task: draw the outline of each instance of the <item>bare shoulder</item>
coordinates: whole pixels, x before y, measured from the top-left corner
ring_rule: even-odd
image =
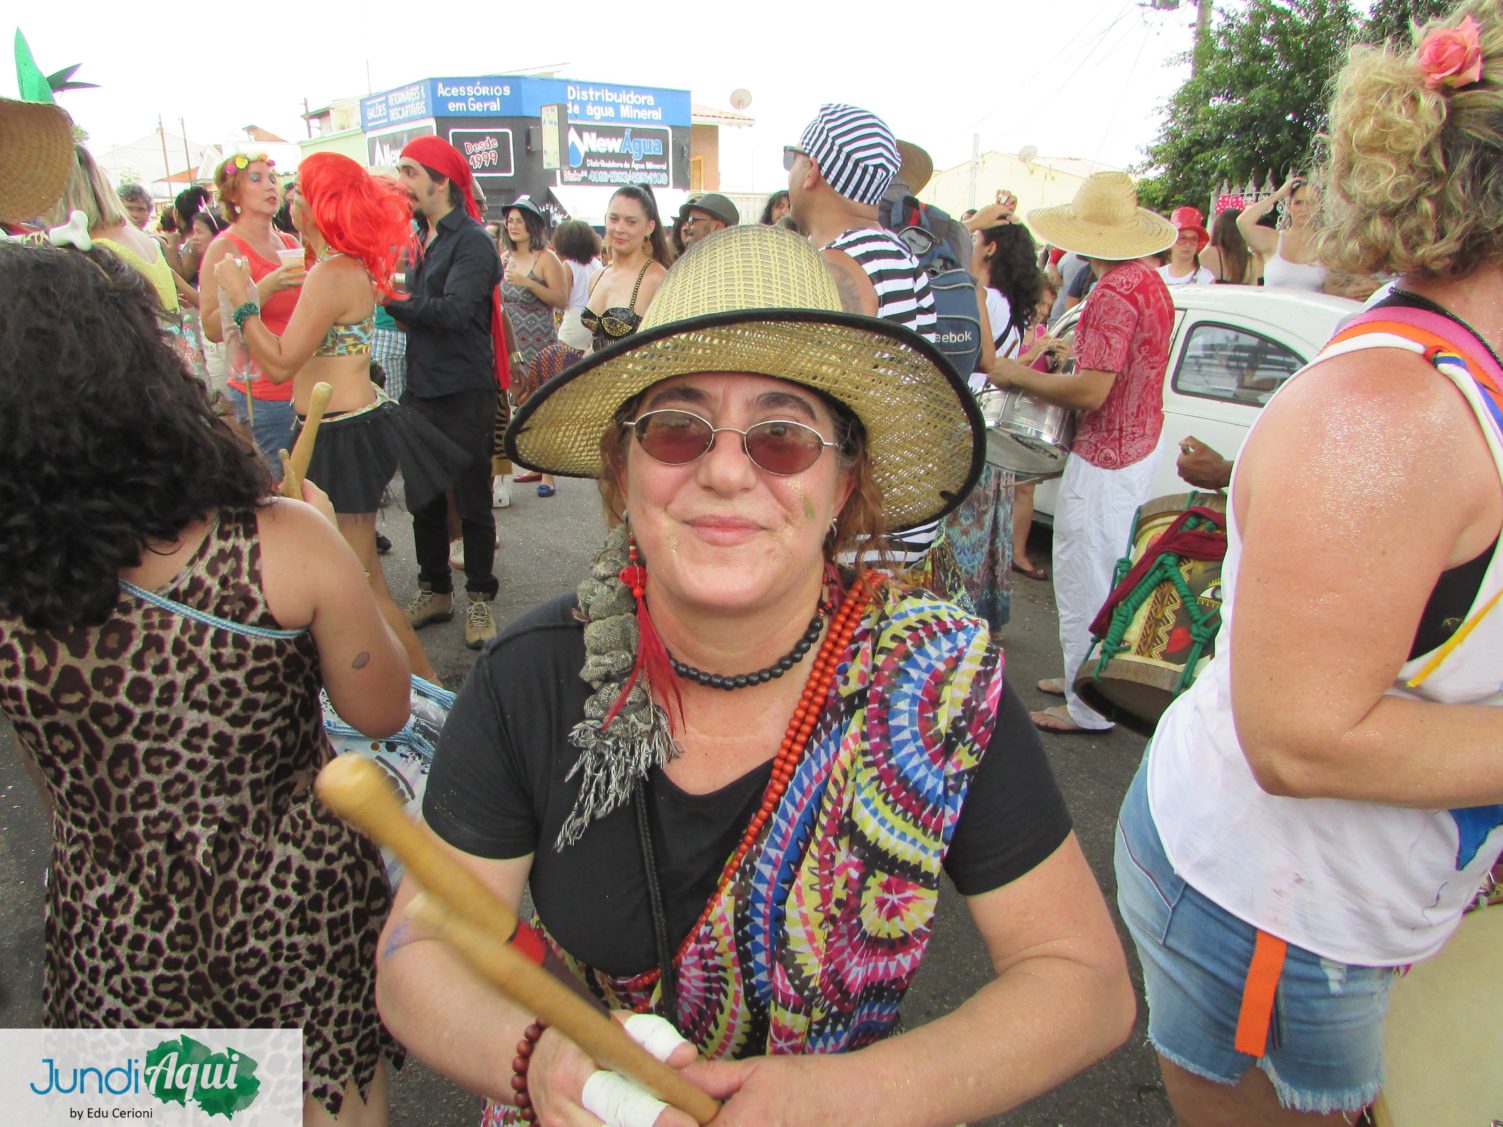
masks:
[[[1247,489],[1235,492],[1239,522],[1244,515],[1243,502],[1261,495],[1282,504],[1312,506],[1338,514],[1343,521],[1361,521],[1363,512],[1382,522],[1401,517],[1410,522],[1436,520],[1441,510],[1450,515],[1441,523],[1495,525],[1501,498],[1498,475],[1474,412],[1456,386],[1421,357],[1401,349],[1369,349],[1327,359],[1301,375],[1269,403],[1245,445],[1237,474]],[[1447,498],[1447,505],[1434,505],[1435,498]]]
[[[232,251],[234,245],[224,232],[211,241],[205,253],[201,267],[208,266],[216,263]]]

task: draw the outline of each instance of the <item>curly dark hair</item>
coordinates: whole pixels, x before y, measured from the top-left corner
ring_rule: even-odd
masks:
[[[1020,224],[1006,224],[984,230],[981,235],[987,245],[995,249],[989,261],[986,285],[1000,292],[1009,302],[1011,322],[1008,326],[991,326],[994,338],[1000,339],[1014,326],[1020,335],[1028,328],[1036,314],[1036,307],[1042,295],[1044,277],[1037,263],[1037,249],[1028,230]]]
[[[54,631],[106,622],[118,600],[120,571],[138,565],[153,543],[171,542],[191,523],[220,508],[256,506],[271,487],[262,460],[212,411],[204,385],[188,371],[157,322],[158,303],[142,276],[107,251],[81,252],[0,242],[0,478],[9,483],[0,494],[0,610],[20,617],[30,629]]]
[[[569,220],[562,223],[556,228],[553,238],[553,249],[562,258],[581,265],[587,265],[600,254],[601,240],[592,227],[582,220]]]

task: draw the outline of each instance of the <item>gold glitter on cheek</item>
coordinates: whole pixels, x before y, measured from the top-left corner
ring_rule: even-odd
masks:
[[[790,489],[802,504],[804,520],[812,522],[816,519],[816,511],[806,483],[799,481],[790,482]]]

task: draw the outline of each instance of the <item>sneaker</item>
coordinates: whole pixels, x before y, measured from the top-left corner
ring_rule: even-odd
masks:
[[[451,593],[438,593],[425,586],[421,587],[406,609],[406,615],[410,626],[414,629],[419,629],[431,623],[451,621],[454,613],[453,598]]]
[[[491,614],[489,602],[471,596],[467,607],[465,626],[465,643],[468,648],[479,649],[489,640],[496,636],[497,630]]]
[[[510,487],[511,475],[493,478],[492,497],[492,508],[508,508],[511,504],[511,496]]]
[[[377,532],[375,536],[375,544],[378,555],[386,555],[390,553],[392,549],[392,544],[391,540],[381,533]]]

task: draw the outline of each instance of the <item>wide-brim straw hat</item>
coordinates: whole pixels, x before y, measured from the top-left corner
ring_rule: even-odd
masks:
[[[669,270],[637,333],[580,361],[541,386],[518,411],[505,435],[506,450],[512,460],[546,474],[597,478],[605,474],[601,438],[616,425],[621,407],[651,386],[675,376],[704,373],[752,373],[786,380],[819,391],[846,406],[864,425],[872,474],[882,493],[884,530],[904,529],[936,519],[957,506],[976,483],[985,459],[984,425],[973,396],[944,355],[922,337],[898,324],[843,311],[835,283],[821,256],[801,237],[780,227],[743,224],[698,240]]]
[[[896,143],[901,162],[900,168],[896,178],[907,185],[911,194],[916,195],[925,187],[932,177],[934,168],[932,158],[921,146],[899,139]]]
[[[1164,251],[1175,243],[1178,232],[1169,221],[1147,209],[1137,206],[1136,188],[1130,176],[1122,172],[1099,172],[1084,180],[1070,204],[1029,211],[1027,223],[1041,239],[1053,245],[1089,258],[1111,261],[1125,261]]]
[[[74,161],[74,143],[72,122],[66,112],[56,105],[25,102],[0,97],[0,213],[0,220],[17,223],[42,215],[63,196]]]

